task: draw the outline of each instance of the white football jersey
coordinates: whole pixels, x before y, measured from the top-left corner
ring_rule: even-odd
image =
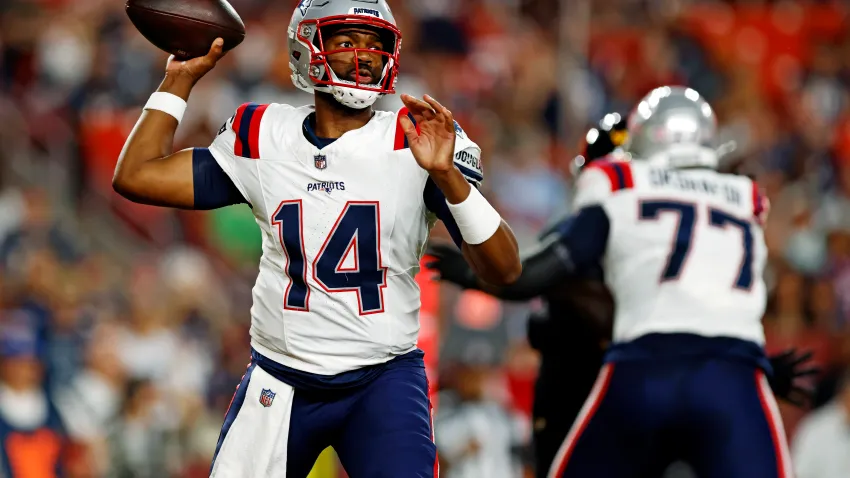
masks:
[[[286,366],[310,373],[332,375],[384,362],[415,349],[419,327],[420,291],[415,279],[424,247],[436,218],[426,207],[422,196],[429,174],[416,163],[397,121],[401,113],[377,112],[366,126],[348,133],[320,150],[305,137],[304,121],[315,109],[311,106],[297,108],[280,104],[262,105],[244,104],[222,128],[209,150],[249,203],[262,233],[263,251],[253,297],[251,334],[253,347],[263,355]],[[473,184],[482,179],[479,147],[457,126],[455,163]]]
[[[648,333],[691,333],[711,337],[720,336],[744,339],[763,346],[764,336],[761,320],[766,306],[766,292],[763,276],[767,255],[762,225],[767,213],[767,204],[753,181],[745,177],[720,173],[705,169],[678,170],[654,167],[642,162],[598,161],[589,165],[579,178],[575,202],[576,209],[597,204],[603,208],[609,220],[608,241],[603,262],[606,282],[615,300],[614,343],[628,342]]]

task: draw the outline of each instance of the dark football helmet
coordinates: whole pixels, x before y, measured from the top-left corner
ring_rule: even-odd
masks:
[[[574,158],[571,164],[571,171],[575,177],[585,167],[593,161],[609,155],[622,146],[626,141],[628,137],[627,124],[626,119],[617,113],[609,113],[599,122],[598,126],[591,128],[587,133],[584,140],[581,153]]]

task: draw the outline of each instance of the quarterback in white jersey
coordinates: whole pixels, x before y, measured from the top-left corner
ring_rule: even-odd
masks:
[[[439,191],[405,145],[405,139],[398,121],[400,113],[377,111],[367,125],[352,131],[321,149],[309,139],[316,136],[310,121],[316,108],[246,104],[238,109],[208,150],[251,206],[263,236],[263,251],[258,278],[253,293],[251,344],[261,354],[285,366],[316,374],[332,375],[383,362],[416,349],[420,289],[414,279],[436,213],[425,204]],[[477,185],[483,178],[480,163],[480,148],[457,126],[455,164],[469,182]]]
[[[303,0],[295,9],[287,34],[294,85],[315,95],[315,106],[297,108],[280,104],[245,104],[223,125],[210,148],[194,148],[172,154],[172,141],[193,85],[222,58],[222,39],[217,39],[206,56],[183,62],[169,59],[165,77],[127,141],[115,172],[114,189],[129,199],[155,205],[195,209],[211,209],[244,202],[250,206],[262,233],[263,251],[251,309],[252,360],[227,412],[210,474],[220,478],[306,477],[320,451],[333,445],[350,477],[435,477],[438,471],[422,351],[416,348],[420,299],[415,277],[430,230],[437,219],[442,220],[474,270],[486,280],[500,286],[515,281],[522,270],[513,233],[477,189],[483,179],[480,150],[441,104],[426,95],[422,100],[403,95],[404,108],[399,112],[373,111],[372,106],[381,95],[394,93],[402,35],[385,0]]]
[[[710,105],[693,89],[663,86],[644,98],[629,118],[625,160],[598,161],[590,164],[580,176],[574,216],[550,245],[565,276],[600,263],[615,303],[613,339],[598,380],[551,467],[550,477],[618,476],[658,476],[672,460],[687,461],[701,478],[787,478],[791,470],[783,428],[767,378],[772,369],[764,352],[761,320],[767,296],[762,276],[767,253],[762,230],[767,204],[751,179],[716,172],[715,117]]]

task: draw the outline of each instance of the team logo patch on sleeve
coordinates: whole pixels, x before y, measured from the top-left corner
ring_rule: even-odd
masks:
[[[466,139],[466,134],[464,130],[462,128],[457,121],[454,121],[454,126],[457,136],[461,138],[462,139]]]
[[[262,406],[267,407],[271,406],[276,395],[276,393],[269,389],[263,389],[260,396],[259,401]]]

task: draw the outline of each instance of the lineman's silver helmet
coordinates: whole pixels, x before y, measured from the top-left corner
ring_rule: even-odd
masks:
[[[300,89],[309,93],[319,91],[332,94],[340,103],[351,108],[362,109],[370,106],[383,95],[395,93],[395,84],[398,72],[398,60],[401,43],[401,34],[386,0],[302,0],[295,10],[288,29],[289,57],[293,83]],[[384,43],[384,67],[382,76],[376,84],[363,84],[338,78],[328,63],[327,56],[329,52],[324,50],[322,29],[346,24],[371,27],[378,30],[386,39]],[[351,50],[357,58],[357,49],[334,50],[336,52]]]
[[[635,159],[646,160],[658,165],[677,168],[692,167],[704,167],[717,168],[719,159],[716,142],[717,126],[715,113],[707,101],[696,91],[690,88],[674,86],[663,86],[652,91],[640,101],[628,119],[628,139],[624,148]]]

